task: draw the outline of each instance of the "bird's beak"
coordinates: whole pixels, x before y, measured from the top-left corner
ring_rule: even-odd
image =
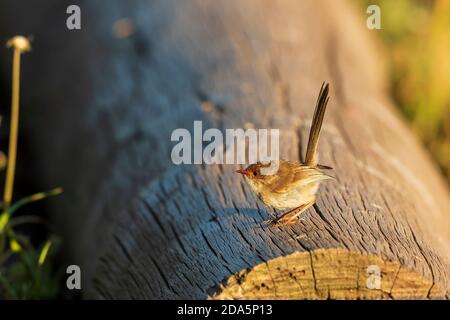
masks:
[[[246,170],[237,170],[236,172],[244,175],[248,175],[250,173]]]

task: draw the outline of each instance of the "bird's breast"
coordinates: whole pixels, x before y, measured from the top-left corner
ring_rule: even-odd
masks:
[[[309,184],[310,185],[289,189],[285,192],[280,192],[262,191],[258,193],[259,198],[267,205],[278,209],[282,209],[295,208],[310,202],[314,197],[318,189],[319,183]]]

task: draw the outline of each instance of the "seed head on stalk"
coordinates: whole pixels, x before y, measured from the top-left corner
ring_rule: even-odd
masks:
[[[9,147],[7,159],[7,167],[4,194],[4,204],[5,208],[9,207],[11,203],[13,191],[15,170],[17,151],[18,126],[19,122],[19,108],[20,86],[20,62],[21,54],[30,51],[31,49],[30,41],[26,37],[20,36],[16,36],[7,41],[7,47],[14,49],[13,61],[12,82],[11,119],[9,141]]]

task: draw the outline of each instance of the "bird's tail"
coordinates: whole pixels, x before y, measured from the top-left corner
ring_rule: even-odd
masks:
[[[316,167],[318,162],[317,148],[321,129],[324,117],[325,112],[329,99],[328,93],[329,93],[329,83],[323,83],[319,93],[312,121],[307,149],[305,163],[307,166]]]

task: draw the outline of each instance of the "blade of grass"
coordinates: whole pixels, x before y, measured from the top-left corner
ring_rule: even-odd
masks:
[[[29,203],[41,200],[51,196],[55,196],[61,194],[63,190],[62,188],[56,188],[46,192],[42,192],[34,194],[31,195],[23,198],[16,202],[11,206],[7,209],[5,210],[9,215],[10,216],[16,211],[23,206]]]
[[[43,247],[39,256],[38,262],[41,267],[44,263],[48,254],[50,248],[52,244],[53,243],[49,240],[48,240]]]

